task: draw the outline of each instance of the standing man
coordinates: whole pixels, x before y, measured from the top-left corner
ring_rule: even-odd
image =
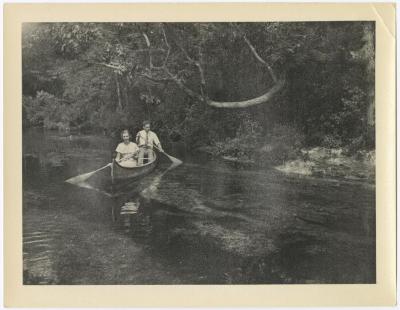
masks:
[[[154,157],[153,152],[153,146],[155,145],[162,152],[164,151],[163,150],[159,140],[156,134],[150,130],[150,121],[144,121],[143,124],[143,130],[142,130],[138,132],[136,137],[136,141],[139,147],[139,151],[138,166],[143,165],[143,160],[147,154],[148,163],[149,162],[153,161]]]

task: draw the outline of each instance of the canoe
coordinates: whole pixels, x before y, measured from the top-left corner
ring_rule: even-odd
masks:
[[[156,167],[157,161],[157,156],[155,152],[153,151],[154,160],[151,162],[146,163],[140,166],[132,167],[130,168],[121,166],[114,160],[112,164],[111,175],[112,182],[120,181],[129,179],[129,180],[138,178],[145,175],[150,173]]]

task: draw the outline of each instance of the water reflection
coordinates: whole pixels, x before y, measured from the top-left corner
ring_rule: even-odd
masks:
[[[120,214],[122,219],[125,234],[126,232],[129,236],[136,239],[141,239],[142,243],[149,238],[152,230],[151,217],[150,213],[146,212],[145,208],[140,208],[140,201],[133,202],[134,203],[122,206]]]
[[[188,158],[177,170],[165,163],[160,165],[155,171],[139,180],[122,182],[112,188],[110,182],[110,171],[105,169],[78,186],[67,184],[64,180],[102,166],[110,160],[109,141],[93,136],[65,139],[49,133],[35,133],[35,137],[24,135],[24,175],[23,226],[24,284],[201,284],[258,283],[370,283],[375,281],[375,189],[362,183],[336,181],[332,182],[325,179],[293,178],[272,170],[239,169],[211,159]]]
[[[129,215],[136,214],[138,211],[140,203],[138,202],[126,202],[121,208],[120,214],[123,215]]]

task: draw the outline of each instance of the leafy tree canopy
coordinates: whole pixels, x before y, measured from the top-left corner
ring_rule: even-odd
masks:
[[[305,135],[307,144],[327,143],[341,145],[356,143],[360,146],[373,147],[374,75],[374,24],[370,22],[306,22],[299,23],[278,22],[274,23],[30,23],[23,26],[23,84],[25,123],[49,127],[76,126],[84,128],[113,130],[125,126],[138,128],[143,118],[150,118],[166,138],[182,138],[192,147],[242,135],[249,120],[265,137],[276,125],[283,124],[295,128]]]

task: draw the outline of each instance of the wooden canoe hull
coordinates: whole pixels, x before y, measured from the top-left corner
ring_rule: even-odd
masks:
[[[135,179],[150,173],[151,171],[155,169],[157,162],[157,156],[155,152],[153,150],[154,156],[154,160],[151,162],[143,164],[145,165],[129,168],[123,167],[119,165],[114,160],[113,162],[111,172],[111,178],[113,183],[117,181]]]

